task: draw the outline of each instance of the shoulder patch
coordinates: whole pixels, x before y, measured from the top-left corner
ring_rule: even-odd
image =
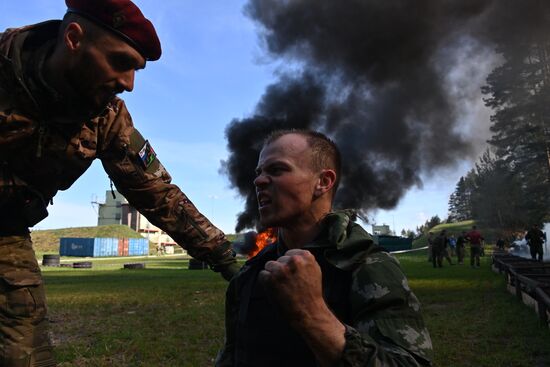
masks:
[[[149,142],[146,139],[145,143],[138,153],[141,162],[145,169],[149,168],[156,158],[156,154]]]

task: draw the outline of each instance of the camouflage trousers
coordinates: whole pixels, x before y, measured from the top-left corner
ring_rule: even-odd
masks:
[[[44,287],[41,273],[32,248],[32,243],[29,236],[11,236],[7,237],[0,237],[0,366],[19,367],[50,367],[55,366],[52,350],[47,333],[46,304]]]

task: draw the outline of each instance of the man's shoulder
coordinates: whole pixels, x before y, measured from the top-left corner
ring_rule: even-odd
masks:
[[[362,263],[356,266],[352,273],[353,282],[355,286],[359,286],[362,284],[375,284],[383,288],[389,286],[392,288],[395,286],[400,286],[406,277],[397,258],[385,251],[380,251],[368,255]]]
[[[29,34],[40,35],[44,37],[51,38],[56,36],[62,20],[49,20],[43,22],[17,27],[6,28],[0,35],[0,55],[8,56],[15,39],[19,36],[25,36]]]
[[[375,252],[368,255],[360,268],[368,272],[375,271],[379,268],[384,268],[384,271],[387,271],[387,268],[396,269],[400,269],[400,263],[398,259],[393,255],[385,251],[382,250]]]

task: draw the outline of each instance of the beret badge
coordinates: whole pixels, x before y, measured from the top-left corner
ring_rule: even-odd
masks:
[[[113,14],[112,21],[112,27],[116,29],[121,27],[125,24],[126,20],[126,18],[123,12],[117,12]]]

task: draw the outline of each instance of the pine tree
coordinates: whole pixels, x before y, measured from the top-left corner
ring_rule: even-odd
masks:
[[[487,150],[475,165],[475,169],[468,174],[471,185],[470,201],[472,217],[477,221],[493,227],[504,229],[521,229],[528,225],[526,221],[527,217],[523,200],[523,187],[503,160],[498,158],[488,150]]]
[[[467,220],[472,218],[470,196],[471,198],[472,186],[471,181],[466,177],[461,177],[457,183],[455,190],[451,195],[449,201],[449,222],[457,222]]]
[[[498,67],[489,75],[486,86],[481,91],[489,97],[485,99],[485,104],[493,109],[491,130],[493,135],[489,143],[496,148],[496,155],[499,160],[498,167],[491,167],[504,179],[513,181],[521,186],[521,194],[515,203],[514,211],[525,216],[526,222],[537,223],[550,219],[550,68],[550,43],[547,36],[549,30],[545,27],[529,32],[519,32],[514,36],[499,43],[498,50],[504,59],[504,63]],[[540,11],[544,11],[547,7],[542,6]]]

